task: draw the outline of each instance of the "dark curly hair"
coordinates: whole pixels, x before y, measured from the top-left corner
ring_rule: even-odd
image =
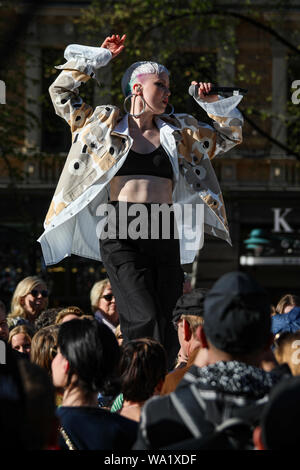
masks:
[[[58,346],[63,356],[68,360],[70,365],[68,379],[68,386],[74,374],[78,377],[74,385],[80,387],[82,391],[86,394],[97,392],[105,392],[109,388],[110,380],[115,376],[120,358],[120,351],[119,346],[115,337],[111,330],[104,324],[97,321],[98,320],[82,319],[75,319],[60,325],[58,336]]]
[[[167,362],[165,348],[157,341],[150,338],[142,338],[130,341],[121,347],[120,376],[121,389],[125,400],[139,402],[143,402],[152,396],[158,383],[164,379],[167,372]]]

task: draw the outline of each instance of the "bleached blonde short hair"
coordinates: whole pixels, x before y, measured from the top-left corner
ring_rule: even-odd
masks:
[[[132,91],[132,87],[137,79],[140,75],[149,74],[154,74],[158,75],[161,73],[165,73],[170,74],[166,67],[156,62],[148,61],[139,61],[141,62],[136,62],[131,65],[125,72],[122,78],[121,84],[123,93],[127,97]]]

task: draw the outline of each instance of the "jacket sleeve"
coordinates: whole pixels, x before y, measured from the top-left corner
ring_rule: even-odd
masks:
[[[199,99],[194,98],[199,105],[206,111],[208,115],[213,121],[213,130],[209,125],[210,132],[207,125],[205,126],[205,132],[200,125],[200,130],[201,138],[203,133],[208,136],[207,146],[209,142],[208,154],[210,159],[214,158],[215,156],[226,152],[242,142],[242,133],[243,117],[237,107],[243,97],[241,95],[237,95],[226,98],[219,96],[219,100],[212,103],[208,103]]]
[[[64,56],[67,61],[65,64],[55,67],[62,71],[50,87],[49,91],[56,113],[67,121],[71,128],[72,133],[79,128],[83,127],[87,119],[92,115],[93,111],[92,107],[85,103],[79,95],[78,89],[80,85],[86,83],[91,77],[95,77],[95,70],[106,65],[111,60],[112,56],[111,52],[107,49],[99,47],[91,47],[72,44],[67,47],[65,51]]]

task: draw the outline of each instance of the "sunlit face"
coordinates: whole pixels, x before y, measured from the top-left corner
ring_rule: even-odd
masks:
[[[8,340],[9,332],[8,326],[7,324],[5,311],[0,307],[0,339],[4,339],[6,341]]]
[[[99,299],[98,304],[98,308],[108,321],[114,325],[117,325],[119,321],[119,318],[116,305],[115,297],[113,296],[112,289],[110,284],[107,284],[104,289]]]
[[[57,349],[57,353],[51,364],[52,375],[53,385],[58,388],[62,388],[66,387],[67,383],[68,375],[68,362],[66,358],[62,355],[59,346]]]
[[[30,354],[31,346],[31,342],[28,337],[28,336],[22,333],[21,333],[14,335],[11,340],[11,344],[12,348],[22,353],[24,353],[28,355]]]
[[[160,114],[164,113],[168,103],[168,99],[170,95],[169,84],[169,75],[165,72],[163,72],[158,75],[156,74],[149,74],[141,75],[140,79],[138,79],[138,83],[134,85],[134,91],[136,92],[138,86],[141,86],[142,91],[142,95],[147,105],[147,108],[151,110],[155,114]]]
[[[40,284],[36,286],[27,294],[20,299],[21,304],[25,310],[29,320],[31,319],[33,320],[47,307],[48,297],[42,297],[42,291],[47,291],[46,285]],[[37,291],[37,296],[32,295],[32,291]]]

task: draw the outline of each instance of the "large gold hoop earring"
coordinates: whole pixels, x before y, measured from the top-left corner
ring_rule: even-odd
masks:
[[[146,107],[146,103],[142,95],[129,94],[125,99],[123,105],[125,112],[131,116],[136,117],[140,116],[145,111]],[[138,96],[140,96],[143,102],[143,108],[141,112],[137,114],[131,114],[126,108],[127,100],[134,96],[136,98]]]
[[[171,107],[171,111],[168,113],[165,112],[161,114],[163,115],[161,116],[166,115],[164,116],[169,116],[173,114],[174,112],[174,108],[172,104],[170,103],[168,103],[167,106],[169,105]]]

